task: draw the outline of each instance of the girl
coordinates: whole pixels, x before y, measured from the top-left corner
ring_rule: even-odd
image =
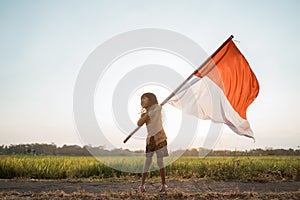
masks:
[[[146,111],[142,113],[140,118],[137,123],[138,126],[142,126],[145,122],[147,127],[146,151],[146,159],[143,170],[142,178],[142,182],[139,188],[142,192],[145,192],[145,180],[151,164],[152,162],[152,158],[155,151],[157,158],[157,164],[160,169],[160,174],[162,183],[160,191],[164,191],[168,188],[165,182],[165,170],[163,161],[163,157],[168,156],[167,143],[167,139],[166,135],[162,126],[161,107],[158,103],[156,96],[152,93],[146,93],[141,96],[141,107]]]

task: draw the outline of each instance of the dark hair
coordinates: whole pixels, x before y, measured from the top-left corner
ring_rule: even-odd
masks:
[[[143,97],[146,97],[150,100],[151,104],[151,105],[158,104],[157,98],[156,98],[155,94],[151,93],[145,93],[141,96],[141,100]]]

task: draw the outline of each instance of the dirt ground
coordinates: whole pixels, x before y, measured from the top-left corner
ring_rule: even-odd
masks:
[[[123,181],[119,182],[109,181],[80,181],[56,180],[50,181],[28,180],[0,180],[0,199],[181,199],[185,198],[190,199],[300,199],[300,181],[290,182],[269,182],[265,183],[253,182],[224,182],[214,181],[192,180],[169,180],[167,184],[169,187],[166,193],[161,193],[158,191],[160,186],[159,182],[150,180],[149,179],[146,185],[146,192],[142,193],[137,190],[139,183],[138,181]]]

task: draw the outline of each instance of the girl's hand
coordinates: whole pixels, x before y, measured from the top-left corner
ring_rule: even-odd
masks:
[[[147,115],[147,109],[146,108],[142,108],[140,113],[141,115],[142,118],[146,113]]]
[[[147,109],[146,108],[142,108],[140,114],[144,114],[147,113]]]
[[[145,122],[146,124],[149,119],[148,113],[146,109],[144,107],[141,111],[141,116],[137,123],[138,126],[142,126]]]

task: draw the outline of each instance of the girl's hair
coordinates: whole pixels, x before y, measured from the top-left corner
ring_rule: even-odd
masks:
[[[156,98],[155,94],[151,93],[145,93],[141,96],[141,100],[143,97],[147,97],[150,101],[151,105],[158,104],[157,98]]]

